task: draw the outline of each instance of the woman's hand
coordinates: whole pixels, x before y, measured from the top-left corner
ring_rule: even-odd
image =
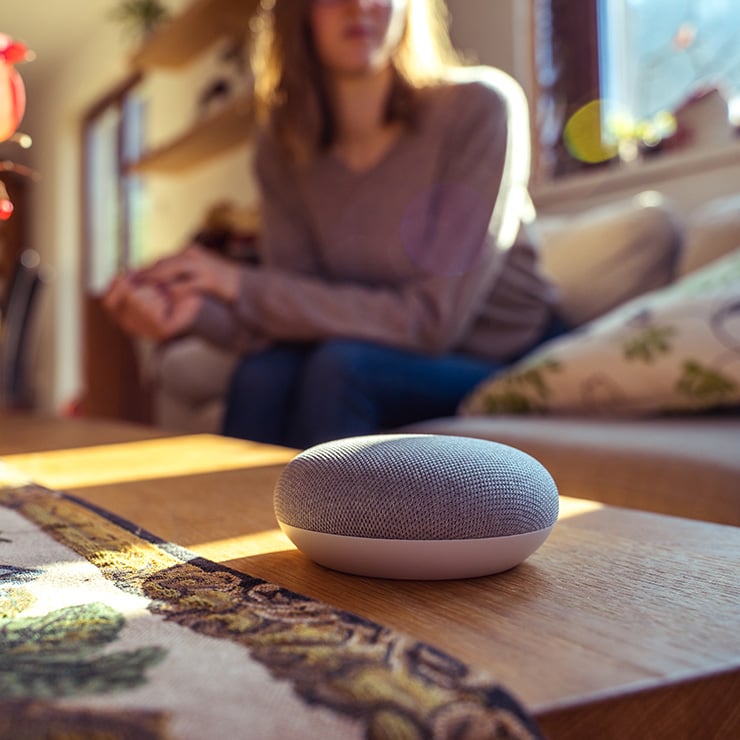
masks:
[[[185,296],[200,293],[209,294],[227,303],[236,301],[239,285],[239,269],[236,265],[200,246],[192,246],[178,254],[164,258],[139,273],[142,280],[160,286],[164,286],[175,300]]]
[[[160,341],[169,339],[187,330],[193,323],[200,309],[203,299],[199,293],[191,293],[177,297],[171,294],[166,287],[141,280],[138,274],[118,276],[114,280],[103,298],[103,305],[125,332],[130,334]]]

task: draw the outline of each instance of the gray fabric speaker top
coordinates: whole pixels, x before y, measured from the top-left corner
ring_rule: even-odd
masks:
[[[552,526],[558,517],[558,490],[549,472],[534,458],[515,448],[486,440],[442,435],[376,435],[344,439],[317,445],[297,455],[286,467],[276,485],[274,497],[275,515],[280,522],[306,530],[348,536],[387,539],[438,540],[485,538],[528,533]]]

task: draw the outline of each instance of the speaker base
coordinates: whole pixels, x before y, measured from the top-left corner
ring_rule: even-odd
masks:
[[[438,580],[472,578],[498,573],[516,566],[532,554],[548,537],[553,527],[516,535],[476,539],[434,540],[414,540],[382,539],[336,535],[302,529],[278,522],[285,535],[310,559],[327,568],[356,575],[392,579],[415,580]]]

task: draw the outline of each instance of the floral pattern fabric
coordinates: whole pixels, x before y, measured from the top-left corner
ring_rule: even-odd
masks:
[[[689,412],[740,406],[740,253],[739,249],[666,287],[634,299],[574,332],[543,345],[503,372],[481,383],[460,405],[461,415],[570,413],[574,414],[631,415]]]

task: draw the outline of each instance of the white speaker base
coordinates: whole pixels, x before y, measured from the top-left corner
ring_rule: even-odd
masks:
[[[336,535],[302,529],[279,522],[281,528],[298,549],[315,562],[326,567],[355,575],[394,579],[437,580],[478,577],[505,571],[519,564],[535,551],[547,538],[553,527],[517,535],[478,539],[432,540],[414,540],[380,539]]]

